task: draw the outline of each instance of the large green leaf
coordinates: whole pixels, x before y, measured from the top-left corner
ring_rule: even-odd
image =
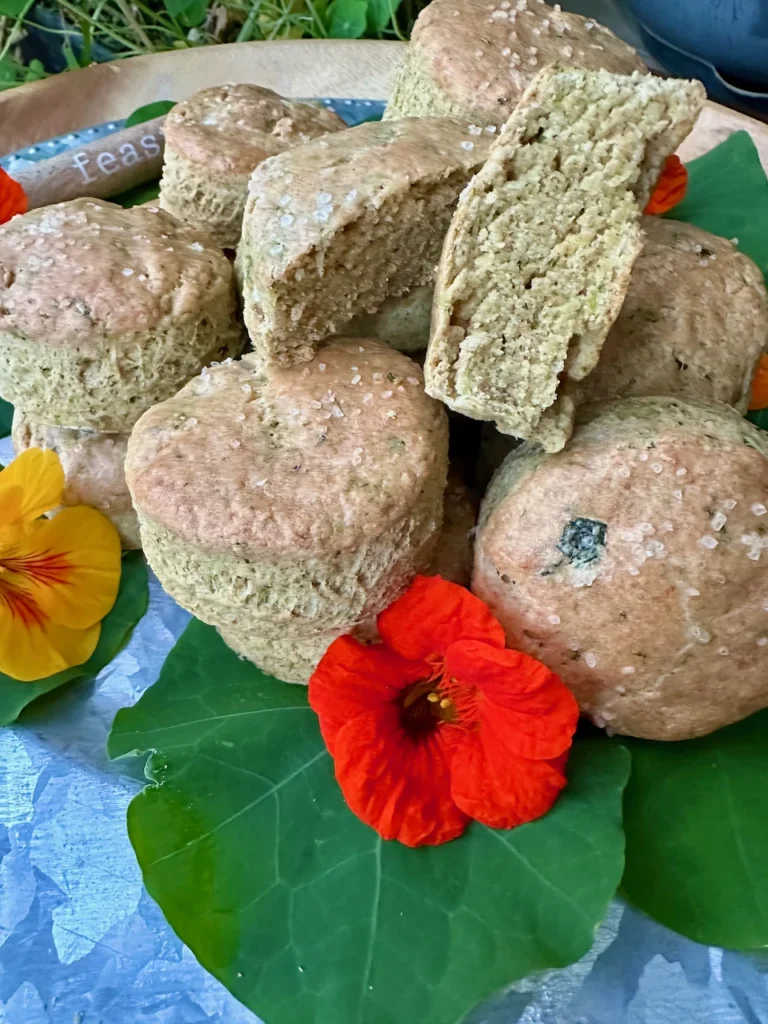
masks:
[[[328,28],[331,38],[360,38],[365,32],[367,20],[367,0],[333,0],[328,9],[329,23]]]
[[[153,783],[129,806],[129,832],[149,890],[179,935],[207,969],[269,1024],[454,1024],[484,997],[533,970],[570,963],[587,951],[621,874],[623,851],[620,802],[630,763],[623,747],[600,740],[577,743],[569,767],[570,783],[550,815],[509,833],[473,826],[463,838],[441,847],[413,850],[380,839],[347,810],[304,688],[278,682],[232,654],[213,629],[193,620],[170,655],[157,682],[134,707],[118,712],[108,744],[111,756],[154,750],[146,770]]]
[[[126,119],[125,124],[125,128],[133,127],[166,114],[176,105],[174,100],[159,100],[140,107],[133,111]]]
[[[367,0],[367,19],[368,27],[372,34],[380,34],[390,23],[394,17],[402,0]]]
[[[91,658],[84,664],[70,668],[37,682],[20,682],[0,673],[0,726],[14,722],[22,710],[36,698],[76,679],[92,679],[112,660],[126,644],[134,627],[146,611],[148,600],[147,573],[145,560],[140,552],[131,552],[123,556],[120,586],[115,604],[103,622],[99,641]]]
[[[768,279],[768,181],[752,138],[746,131],[732,133],[722,144],[688,164],[689,182],[686,199],[671,211],[669,217],[691,223],[722,237],[737,238],[739,249],[752,258]]]
[[[768,711],[700,739],[672,744],[627,740],[632,756],[632,776],[625,795],[625,828],[627,839],[627,859],[623,888],[631,901],[674,930],[705,944],[745,949],[768,946],[768,786]]]

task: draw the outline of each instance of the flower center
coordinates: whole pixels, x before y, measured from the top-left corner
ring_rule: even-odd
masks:
[[[475,724],[477,695],[473,687],[464,686],[455,679],[446,677],[444,666],[442,662],[436,664],[433,675],[406,688],[400,698],[400,719],[403,728],[414,740],[432,732],[443,723],[469,729]]]

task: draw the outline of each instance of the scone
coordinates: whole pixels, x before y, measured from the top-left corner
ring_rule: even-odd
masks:
[[[105,433],[85,428],[71,428],[52,426],[36,423],[17,409],[14,414],[12,439],[16,455],[31,447],[53,450],[58,454],[65,474],[64,506],[87,505],[98,509],[114,523],[118,530],[123,548],[134,549],[141,547],[138,524],[124,476],[124,463],[128,438],[128,433]]]
[[[645,237],[644,246],[632,270],[630,284],[620,312],[605,341],[597,367],[580,383],[579,400],[594,401],[626,396],[665,395],[718,400],[746,413],[751,383],[759,357],[768,349],[768,299],[760,269],[730,242],[689,224],[655,217],[643,217],[642,224]]]
[[[430,562],[440,531],[447,466],[447,424],[443,408],[424,394],[421,370],[405,356],[372,339],[335,338],[308,365],[265,373],[254,355],[216,367],[189,383],[180,393],[145,413],[129,438],[126,472],[147,558],[168,593],[202,620],[216,626],[233,648],[262,667],[292,682],[304,682],[328,644],[339,634],[366,627]]]
[[[559,451],[572,431],[574,403],[567,398],[557,401],[562,378],[581,379],[596,366],[605,337],[619,312],[642,241],[640,216],[667,157],[691,129],[705,97],[701,83],[553,66],[538,75],[495,143],[486,163],[461,196],[445,242],[436,280],[430,343],[425,368],[427,391],[464,415],[495,422],[501,432],[540,442],[546,450]]]
[[[360,314],[342,329],[341,333],[376,338],[405,353],[412,354],[426,351],[429,339],[432,304],[434,287],[430,284],[413,288],[408,294],[387,299],[377,312]]]
[[[434,280],[435,265],[460,192],[488,154],[490,136],[471,135],[464,126],[446,119],[405,119],[382,124],[372,122],[318,139],[263,162],[252,175],[238,256],[246,324],[256,352],[267,365],[288,366],[311,359],[320,341],[363,312],[376,312],[387,297],[402,295]]]
[[[457,474],[451,470],[449,474],[444,496],[443,517],[443,524],[432,561],[428,571],[429,575],[439,575],[445,579],[465,587],[470,585],[473,562],[474,539],[477,522],[477,508],[468,489]]]
[[[272,90],[251,84],[232,84],[203,89],[174,107],[165,120],[165,153],[159,200],[160,206],[185,224],[207,232],[220,246],[234,248],[239,240],[250,174],[264,159],[324,134],[346,128],[344,121],[332,111],[323,106],[284,99]]]
[[[409,116],[452,116],[479,126],[498,126],[506,121],[537,72],[553,63],[565,63],[590,69],[603,69],[620,74],[648,70],[632,48],[596,21],[551,7],[539,0],[501,0],[494,5],[480,0],[434,0],[419,13],[384,115],[385,119]]]
[[[489,604],[504,627],[508,643],[540,659],[561,676],[594,721],[618,732],[649,739],[676,740],[704,735],[768,705],[768,437],[723,403],[687,402],[677,398],[632,398],[582,409],[576,431],[565,451],[550,456],[525,445],[508,457],[483,502],[477,539],[472,590]]]
[[[143,411],[174,393],[207,363],[239,353],[243,341],[231,265],[220,249],[203,234],[183,226],[156,207],[124,208],[97,200],[79,199],[28,212],[0,227],[0,395],[40,423],[113,432],[127,431]]]

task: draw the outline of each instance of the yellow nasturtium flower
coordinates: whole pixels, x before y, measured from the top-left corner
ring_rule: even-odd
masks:
[[[102,620],[115,603],[121,571],[120,541],[114,525],[98,511],[87,507],[66,508],[49,520],[39,518],[62,503],[65,477],[57,453],[29,448],[0,473],[0,672],[20,681],[38,680],[86,661],[96,648]]]

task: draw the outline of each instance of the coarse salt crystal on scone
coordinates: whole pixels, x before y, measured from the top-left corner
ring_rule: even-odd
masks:
[[[493,146],[489,158],[461,196],[444,245],[436,282],[430,344],[424,369],[428,392],[467,416],[494,421],[502,432],[538,441],[548,450],[559,450],[571,434],[575,402],[567,395],[557,401],[562,378],[581,379],[595,367],[605,338],[620,309],[642,241],[640,216],[666,159],[692,128],[705,97],[700,83],[553,66],[539,74]]]
[[[418,15],[403,63],[397,73],[384,119],[408,116],[452,116],[482,128],[499,126],[507,120],[535,75],[553,62],[620,73],[648,70],[633,48],[594,20],[533,0],[499,0],[493,5],[481,0],[433,0]]]
[[[238,254],[238,272],[241,277],[245,320],[256,352],[266,364],[288,366],[309,360],[322,339],[345,327],[356,314],[377,312],[388,297],[407,294],[412,288],[433,282],[435,267],[458,196],[474,172],[483,164],[491,138],[471,135],[463,125],[447,119],[405,119],[395,122],[366,124],[318,139],[265,161],[253,173]]]
[[[203,89],[177,105],[166,117],[164,126],[165,142],[164,162],[159,201],[160,205],[184,223],[208,232],[223,247],[235,248],[239,239],[250,174],[266,158],[307,142],[313,138],[346,128],[345,122],[331,110],[323,106],[285,99],[269,89],[251,84],[230,84]]]
[[[507,457],[483,501],[477,538],[472,590],[490,606],[504,628],[508,643],[543,661],[560,675],[595,722],[621,733],[658,740],[685,739],[707,734],[768,706],[768,571],[768,524],[763,516],[768,490],[768,437],[725,404],[645,397],[584,407],[568,447],[557,454],[545,454],[526,444]]]
[[[266,372],[254,356],[214,368],[188,384],[179,394],[148,411],[135,427],[129,442],[126,472],[148,560],[165,588],[181,605],[217,628],[236,651],[293,682],[305,682],[324,649],[337,635],[370,626],[376,614],[399,595],[416,573],[428,569],[440,529],[447,467],[447,424],[444,410],[424,393],[421,371],[409,358],[372,339],[335,338],[311,364]]]

